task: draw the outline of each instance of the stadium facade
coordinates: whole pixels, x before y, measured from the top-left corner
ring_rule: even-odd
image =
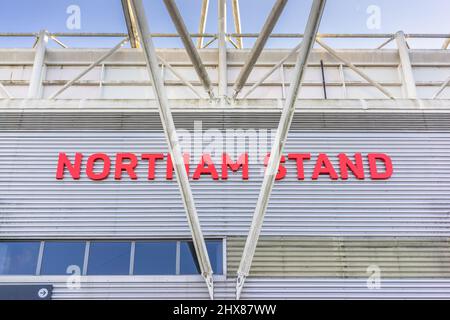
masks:
[[[92,70],[55,97],[56,92],[110,50],[102,49],[47,48],[46,43],[69,35],[40,32],[34,48],[0,49],[0,251],[0,286],[16,291],[19,285],[38,289],[41,298],[64,299],[209,299],[208,287],[203,278],[175,169],[169,154],[166,137],[142,48],[120,48],[94,66]],[[442,49],[413,49],[404,45],[410,37],[447,37],[443,35],[408,35],[401,32],[391,35],[374,35],[370,37],[394,41],[396,48],[330,50],[315,46],[310,54],[282,158],[250,270],[240,299],[365,298],[450,298],[450,91],[447,87],[450,70],[450,55],[445,44]],[[236,277],[274,139],[297,59],[290,49],[263,49],[238,98],[231,98],[240,71],[247,64],[250,50],[238,48],[225,49],[226,69],[221,66],[224,48],[197,49],[216,97],[225,92],[220,101],[209,99],[204,82],[199,78],[191,58],[185,49],[157,48],[163,82],[188,168],[188,177],[213,274],[215,299],[236,299]],[[278,68],[249,94],[249,89],[278,64]],[[123,35],[133,39],[133,17],[129,18],[130,34]],[[323,43],[340,35],[322,35]]]

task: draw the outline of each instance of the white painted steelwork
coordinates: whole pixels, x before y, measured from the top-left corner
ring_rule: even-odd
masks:
[[[213,298],[214,291],[213,286],[212,269],[197,213],[192,193],[187,174],[185,170],[182,152],[178,137],[165,91],[164,84],[160,78],[159,73],[159,68],[156,55],[142,2],[142,0],[131,0],[131,5],[133,13],[136,17],[137,28],[146,61],[148,71],[152,81],[152,87],[158,102],[159,113],[170,155],[172,157],[176,175],[188,222],[196,254],[196,258],[200,267],[201,273],[205,280],[211,300]]]
[[[43,78],[45,71],[45,62],[46,48],[48,41],[48,35],[46,31],[42,30],[39,34],[37,38],[37,43],[36,43],[34,60],[33,64],[33,68],[30,80],[28,91],[28,98],[32,98],[36,99],[41,98],[42,92],[42,84]]]
[[[242,299],[345,298],[449,298],[447,240],[450,235],[449,207],[450,179],[448,168],[450,141],[449,77],[450,73],[449,34],[413,34],[404,32],[403,51],[394,40],[392,49],[385,48],[397,34],[319,34],[319,39],[380,39],[378,49],[356,49],[356,40],[349,49],[312,49],[285,152],[328,153],[335,167],[338,152],[387,152],[394,160],[394,176],[387,181],[356,180],[332,181],[326,179],[297,181],[295,162],[286,161],[287,177],[275,183],[261,235],[293,242],[296,237],[334,239],[345,256],[320,268],[315,263],[324,263],[302,246],[287,254],[281,250],[256,262],[242,294]],[[0,238],[4,240],[81,239],[187,239],[191,234],[177,182],[165,180],[165,165],[157,165],[155,181],[146,180],[147,166],[137,166],[138,179],[91,181],[83,174],[79,181],[54,179],[57,152],[90,154],[103,151],[112,156],[119,151],[169,153],[159,118],[156,97],[148,87],[152,85],[139,44],[135,17],[128,11],[130,0],[123,0],[127,32],[90,33],[41,31],[41,37],[36,32],[0,33],[0,37],[28,37],[37,39],[33,48],[0,49]],[[216,129],[223,133],[228,129],[275,131],[285,96],[294,75],[296,51],[289,48],[263,50],[242,90],[244,98],[233,101],[226,99],[251,52],[239,41],[260,37],[260,33],[226,32],[226,1],[219,0],[218,32],[207,33],[205,27],[208,1],[204,0],[199,32],[187,35],[200,43],[207,38],[206,48],[219,39],[219,47],[197,50],[213,87],[220,95],[223,104],[215,104],[201,97],[202,84],[185,49],[157,48],[157,56],[163,67],[170,70],[161,74],[177,128],[193,131],[195,121],[202,121],[203,130]],[[245,239],[262,179],[262,165],[250,160],[250,180],[244,182],[238,173],[230,174],[228,181],[213,181],[207,176],[191,183],[205,236],[224,238],[224,252],[235,259],[228,274],[234,273],[241,254],[233,245],[233,237]],[[85,283],[80,291],[67,289],[65,277],[0,276],[0,284],[51,283],[55,285],[55,299],[81,298],[204,299],[209,297],[201,276],[147,277],[126,276],[84,277]],[[109,50],[66,48],[72,37],[130,38],[132,48],[123,48],[92,69],[54,100],[47,99]],[[358,236],[367,239],[371,249],[383,253],[375,258],[388,269],[381,290],[368,290],[366,279],[358,278],[372,257],[358,247],[361,256],[348,255],[341,244],[353,243]],[[222,275],[214,275],[216,298],[235,299],[235,281]],[[304,258],[310,259],[315,267],[307,277],[279,277],[280,272],[286,275]],[[418,49],[410,39],[443,39],[442,47]],[[58,48],[47,47],[44,54],[35,54],[43,33],[58,44]],[[300,33],[270,33],[269,38],[299,41],[305,36]],[[411,87],[415,85],[417,95],[405,95],[403,68],[407,65]],[[339,276],[310,278],[314,272],[334,271],[333,266],[342,266]],[[326,88],[329,100],[322,100],[321,59],[326,71]],[[179,33],[152,33],[151,38],[180,38]],[[409,238],[421,245],[402,249],[398,244]],[[376,247],[379,236],[397,245]],[[374,82],[367,82],[354,74],[355,69],[362,72]],[[396,100],[390,99],[373,84],[378,83]],[[305,171],[311,173],[314,161],[305,163]],[[225,47],[233,37],[236,49]],[[278,244],[264,242],[267,250]],[[350,62],[354,68],[345,66],[341,59]],[[407,40],[412,46],[405,49]]]
[[[296,66],[294,70],[294,77],[291,82],[288,95],[283,108],[277,131],[271,150],[269,159],[256,205],[252,221],[242,256],[239,268],[237,272],[236,298],[239,299],[245,280],[249,273],[253,257],[261,231],[270,196],[275,180],[287,137],[294,115],[295,109],[295,105],[307,62],[316,37],[326,2],[325,0],[314,0],[311,9],[305,30],[305,37],[302,42],[302,46],[296,61]]]

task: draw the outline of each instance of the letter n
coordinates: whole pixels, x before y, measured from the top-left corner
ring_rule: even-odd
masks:
[[[75,162],[73,165],[71,162],[68,158],[66,154],[67,153],[59,153],[58,160],[56,176],[56,180],[57,179],[61,180],[64,179],[64,172],[66,167],[73,179],[77,180],[80,179],[81,166],[82,158],[82,153],[76,153],[75,156]]]

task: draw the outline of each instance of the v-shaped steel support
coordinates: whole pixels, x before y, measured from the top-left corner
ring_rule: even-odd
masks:
[[[294,72],[294,77],[291,82],[289,93],[285,102],[275,138],[271,151],[269,160],[259,195],[252,222],[241,259],[237,274],[236,293],[236,298],[239,299],[244,285],[245,280],[249,273],[251,265],[261,230],[271,191],[272,190],[283,150],[294,114],[295,110],[295,104],[303,77],[309,55],[315,42],[318,29],[325,5],[326,0],[314,0],[312,6],[304,34],[304,38],[302,42],[302,46],[298,55]]]
[[[198,261],[202,275],[206,282],[211,299],[213,299],[213,285],[212,270],[204,238],[201,229],[193,197],[183,159],[181,148],[178,139],[176,130],[163,83],[160,77],[160,71],[156,54],[149,29],[143,5],[141,0],[131,0],[131,6],[137,22],[137,28],[141,46],[144,52],[147,68],[152,82],[161,120],[168,146],[174,165],[175,172],[181,193]]]

